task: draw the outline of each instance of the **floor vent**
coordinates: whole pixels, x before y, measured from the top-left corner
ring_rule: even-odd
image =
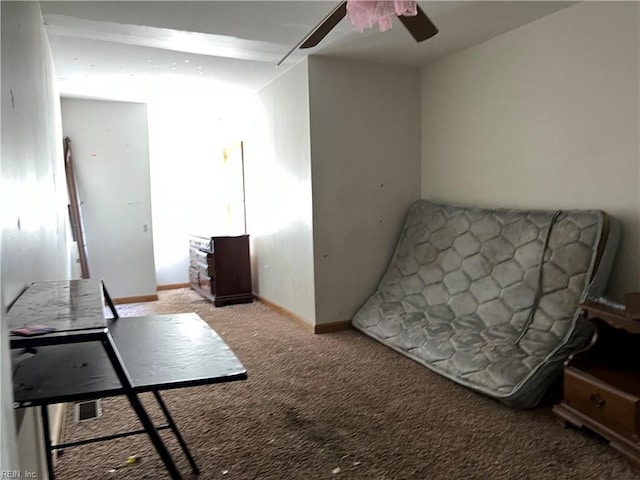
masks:
[[[78,422],[94,419],[99,417],[102,415],[102,411],[101,400],[100,399],[96,400],[81,402],[77,402],[75,405],[75,421]]]

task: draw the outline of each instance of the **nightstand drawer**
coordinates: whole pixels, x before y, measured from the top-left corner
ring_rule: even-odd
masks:
[[[604,425],[618,432],[628,435],[637,433],[639,398],[626,392],[614,388],[586,375],[582,372],[569,368],[565,370],[564,381],[564,393],[565,403]]]

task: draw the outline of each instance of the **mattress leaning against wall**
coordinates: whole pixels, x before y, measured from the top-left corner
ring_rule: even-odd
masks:
[[[592,326],[581,318],[578,304],[588,298],[603,295],[621,235],[620,223],[599,210],[541,211],[472,208],[440,204],[419,199],[411,208],[394,255],[378,288],[352,320],[353,326],[368,335],[449,379],[517,408],[528,408],[536,405],[562,371],[562,364],[570,354],[588,343],[592,335]]]

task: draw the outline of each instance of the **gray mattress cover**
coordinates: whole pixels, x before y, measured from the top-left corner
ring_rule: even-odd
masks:
[[[570,354],[586,344],[592,335],[591,325],[580,318],[578,304],[589,295],[600,296],[602,291],[589,291],[605,220],[604,213],[596,210],[562,211],[551,228],[544,259],[540,299],[529,325],[525,325],[533,305],[538,282],[538,271],[547,232],[556,211],[494,210],[460,207],[419,200],[411,208],[394,255],[378,288],[356,315],[351,323],[359,330],[452,380],[498,399],[513,407],[525,408],[535,406],[562,370],[562,364]],[[614,253],[608,252],[601,259],[600,266],[608,277],[618,238],[609,238]],[[606,282],[600,278],[595,288],[602,290]]]

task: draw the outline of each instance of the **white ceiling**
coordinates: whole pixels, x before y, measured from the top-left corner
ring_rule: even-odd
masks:
[[[171,85],[179,85],[182,92],[218,91],[227,92],[229,88],[256,91],[310,53],[413,66],[423,66],[436,59],[484,41],[569,6],[575,2],[529,1],[420,1],[420,5],[441,32],[423,43],[416,43],[398,20],[390,31],[382,32],[372,29],[360,33],[354,32],[345,18],[316,48],[296,51],[278,69],[274,65],[291,47],[299,42],[338,2],[334,1],[193,1],[125,1],[103,2],[98,1],[40,2],[49,36],[60,90],[62,95],[140,101],[146,101],[153,92],[166,92]]]

